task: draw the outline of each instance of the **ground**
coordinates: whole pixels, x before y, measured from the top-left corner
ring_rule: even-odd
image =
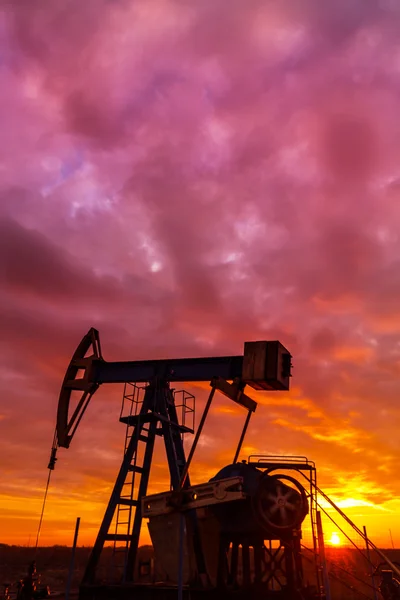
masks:
[[[52,592],[64,593],[65,589],[71,557],[71,548],[64,546],[43,547],[37,550],[36,555],[33,548],[0,544],[0,585],[7,583],[14,583],[25,575],[29,564],[35,557],[38,571],[41,575],[42,583],[49,586]],[[353,600],[357,598],[373,598],[372,589],[351,576],[350,573],[364,581],[370,582],[368,567],[360,552],[356,550],[339,548],[333,548],[326,551],[331,574],[340,577],[347,586],[332,580],[331,587],[333,600]],[[76,593],[90,553],[90,547],[80,547],[76,549],[75,566],[71,590]],[[145,560],[151,556],[152,552],[151,547],[145,546],[139,549],[139,559]],[[389,550],[385,552],[391,560],[400,562],[400,550]],[[311,566],[305,560],[305,568],[306,576],[312,576]],[[349,586],[356,587],[364,596],[349,589]],[[381,560],[376,556],[372,556],[374,563],[378,564]]]

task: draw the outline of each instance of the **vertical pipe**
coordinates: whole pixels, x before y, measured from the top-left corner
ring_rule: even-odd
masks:
[[[286,574],[286,584],[288,587],[288,589],[294,593],[296,588],[295,581],[296,579],[296,585],[298,577],[295,577],[294,569],[295,565],[293,558],[293,548],[291,544],[285,544],[283,549],[284,553],[285,568]]]
[[[367,534],[366,526],[363,526],[363,530],[364,534],[366,549],[366,553],[370,568],[371,576],[371,582],[373,589],[374,600],[377,600],[377,593],[375,584],[374,571],[370,558],[370,552]]]
[[[271,570],[271,579],[270,577],[271,590],[275,590],[275,588],[274,577],[272,573],[273,565],[273,558],[272,553],[273,555],[272,548],[272,541],[270,538],[269,543],[269,559]]]
[[[322,570],[324,587],[325,596],[326,600],[331,600],[330,591],[329,580],[327,570],[323,532],[321,516],[321,512],[317,510],[316,515],[316,519],[318,539],[319,556]]]
[[[71,585],[74,568],[74,561],[76,548],[80,523],[80,517],[77,517],[74,536],[72,551],[70,564],[68,577],[65,595],[65,600],[69,600],[70,589]]]
[[[253,545],[254,551],[254,564],[255,578],[255,582],[256,584],[261,582],[262,580],[262,564],[263,554],[264,550],[262,542],[258,542]]]
[[[389,529],[390,538],[391,538],[392,549],[396,549],[394,547],[394,544],[392,534],[391,529]]]
[[[230,575],[228,583],[236,587],[238,579],[238,566],[239,546],[237,542],[233,540],[232,544],[231,557],[230,571],[229,575]]]
[[[221,589],[225,588],[228,581],[229,575],[229,567],[228,563],[227,556],[229,549],[229,541],[226,535],[220,532],[219,539],[218,559],[217,574],[217,588]]]
[[[251,581],[250,558],[250,550],[249,543],[246,541],[242,543],[242,556],[243,578],[243,584],[245,588],[249,588],[251,585]]]
[[[234,458],[233,463],[236,464],[239,456],[244,439],[249,423],[251,416],[251,411],[248,411],[248,412],[244,426],[242,432]]]
[[[184,548],[185,526],[185,516],[183,512],[179,512],[179,556],[178,561],[179,559],[178,570],[178,600],[183,600],[183,578],[184,556]]]

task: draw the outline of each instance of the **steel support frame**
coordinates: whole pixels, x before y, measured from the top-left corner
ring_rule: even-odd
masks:
[[[300,557],[300,539],[295,537],[288,540],[281,540],[277,548],[268,548],[263,537],[221,533],[220,540],[217,577],[217,586],[222,593],[226,590],[237,590],[246,591],[250,594],[260,594],[260,598],[268,597],[268,592],[275,590],[284,590],[290,594],[297,594],[303,586],[303,572]],[[253,554],[254,573],[251,570],[251,550]],[[242,566],[242,582],[239,581],[239,566]]]
[[[185,455],[172,391],[167,382],[156,380],[146,387],[144,399],[134,430],[127,448],[93,548],[87,564],[81,586],[86,586],[94,583],[97,569],[105,542],[119,540],[118,535],[109,533],[116,510],[121,501],[122,490],[135,454],[138,450],[139,441],[145,443],[144,455],[142,467],[138,471],[140,475],[137,498],[131,502],[135,509],[132,529],[129,535],[126,565],[123,579],[126,583],[133,581],[134,570],[138,548],[142,517],[141,499],[146,496],[156,435],[161,435],[164,439],[165,448],[173,490],[178,489],[183,469],[185,465]],[[195,543],[196,557],[198,561],[200,570],[204,569],[204,558],[201,553],[201,547],[199,543]],[[195,526],[195,513],[190,510],[189,518]],[[189,486],[190,482],[187,476],[185,484]],[[194,536],[196,539],[196,526],[194,528]],[[145,423],[149,429],[144,430]]]
[[[249,457],[249,463],[253,464],[259,468],[265,469],[266,474],[274,471],[291,470],[297,471],[308,483],[308,487],[307,494],[309,499],[310,509],[310,519],[313,542],[313,552],[314,556],[316,584],[320,598],[330,598],[329,581],[324,575],[327,569],[326,564],[323,546],[323,539],[319,536],[317,512],[318,511],[317,496],[317,475],[315,463],[302,456],[283,456],[254,455]],[[301,564],[301,542],[298,538],[299,549],[298,556],[299,564]]]

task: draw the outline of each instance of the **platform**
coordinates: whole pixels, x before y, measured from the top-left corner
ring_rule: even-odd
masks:
[[[164,584],[132,584],[121,585],[105,585],[97,584],[82,586],[79,593],[79,600],[176,600],[178,596],[178,591],[176,586],[168,586]],[[196,589],[185,586],[183,590],[183,600],[297,600],[292,593],[288,594],[282,591],[273,592],[255,588],[238,590],[210,589]],[[298,599],[303,598],[299,595]]]

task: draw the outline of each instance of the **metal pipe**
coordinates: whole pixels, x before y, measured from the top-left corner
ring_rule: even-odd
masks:
[[[184,546],[185,524],[185,516],[182,511],[179,514],[179,547],[178,580],[178,600],[183,600],[183,580]]]
[[[369,563],[371,575],[371,581],[373,589],[374,599],[375,600],[377,600],[377,593],[375,583],[374,575],[374,571],[370,557],[370,551],[368,541],[366,526],[364,524],[363,529],[363,530],[365,538],[366,551],[367,557]]]
[[[322,565],[321,563],[323,577],[324,587],[325,596],[326,600],[330,600],[331,597],[330,592],[330,588],[326,560],[324,540],[324,537],[322,525],[321,512],[317,510],[316,515],[316,519],[318,538],[318,543],[319,555]]]
[[[233,461],[234,465],[237,462],[241,449],[247,430],[250,420],[252,412],[248,410],[248,412],[244,426],[242,432],[236,451]]]
[[[391,530],[390,528],[389,531],[391,541],[392,549],[395,549]]]
[[[69,600],[70,589],[71,585],[74,567],[74,561],[76,548],[80,523],[80,517],[77,517],[74,536],[72,551],[70,564],[68,577],[65,595],[65,600]]]
[[[197,430],[195,436],[195,438],[192,445],[184,468],[182,474],[179,486],[180,491],[183,487],[187,478],[190,465],[195,451],[208,413],[215,393],[215,387],[213,387],[211,391],[207,402],[205,407]]]

